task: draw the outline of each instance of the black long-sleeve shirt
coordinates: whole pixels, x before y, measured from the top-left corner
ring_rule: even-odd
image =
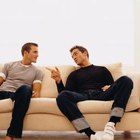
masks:
[[[114,81],[112,76],[110,72],[106,67],[100,66],[90,65],[90,66],[79,68],[81,69],[76,70],[71,73],[70,74],[67,79],[65,87],[62,81],[58,84],[57,83],[57,87],[59,94],[63,89],[77,92],[83,92],[83,91],[92,89],[95,90],[101,90],[102,87],[106,85],[111,85]]]

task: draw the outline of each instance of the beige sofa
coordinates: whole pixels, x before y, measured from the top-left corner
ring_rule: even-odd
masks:
[[[50,73],[47,69],[46,71],[45,66],[43,67],[38,67],[45,73],[42,85],[41,95],[40,98],[33,98],[31,101],[30,106],[24,121],[24,130],[34,130],[59,131],[71,131],[75,130],[74,128],[65,116],[61,113],[56,104],[57,89],[54,80],[50,78]],[[117,63],[113,64],[105,65],[110,71],[112,73],[113,77],[115,80],[123,74],[127,75],[132,78],[132,79],[134,83],[134,88],[132,92],[132,94],[128,102],[127,106],[126,111],[122,120],[121,123],[118,123],[116,129],[125,131],[128,130],[140,130],[140,73],[132,71],[129,72],[129,69],[126,69],[127,73],[123,72],[122,74],[122,67],[121,63]],[[96,101],[92,100],[94,101],[86,101],[80,102],[79,101],[78,106],[88,122],[89,122],[90,126],[96,130],[103,130],[104,126],[108,120],[111,107],[112,103],[112,101]],[[13,107],[13,103],[10,99],[6,99],[4,100],[0,100],[0,130],[5,130],[8,128],[11,118],[11,112]],[[65,83],[67,77],[70,72],[76,69],[76,67],[75,66],[67,65],[62,66],[61,64],[61,66],[57,66],[59,69],[62,75],[63,82]],[[0,71],[1,69],[3,65],[0,65]]]

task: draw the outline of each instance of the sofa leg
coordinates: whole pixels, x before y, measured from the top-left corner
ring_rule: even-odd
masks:
[[[128,131],[124,131],[123,136],[124,134],[124,138],[131,138],[131,131],[127,130]]]

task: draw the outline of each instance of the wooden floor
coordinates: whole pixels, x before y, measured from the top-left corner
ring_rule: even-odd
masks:
[[[61,132],[55,131],[27,131],[25,132],[24,130],[23,135],[23,136],[22,140],[85,140],[89,140],[89,139],[86,135],[74,132],[63,132],[59,131]],[[140,131],[133,131],[135,132],[131,132],[131,135],[126,133],[125,134],[122,132],[116,132],[115,135],[115,140],[140,140]],[[0,140],[3,140],[5,136],[6,132],[7,131],[0,131]],[[22,139],[14,139],[16,140],[20,140]]]

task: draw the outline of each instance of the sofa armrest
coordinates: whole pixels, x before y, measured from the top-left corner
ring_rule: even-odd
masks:
[[[138,96],[140,102],[140,72],[135,72],[131,71],[133,72],[127,72],[123,74],[126,75],[131,78],[133,82],[133,86],[132,95],[134,95]]]

